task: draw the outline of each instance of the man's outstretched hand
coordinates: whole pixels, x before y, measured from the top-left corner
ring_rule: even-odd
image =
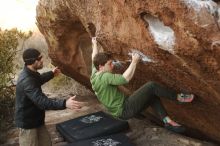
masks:
[[[66,100],[66,108],[73,109],[80,109],[87,104],[85,103],[87,102],[83,102],[77,101],[75,100],[76,96],[74,96],[70,97],[70,98]]]

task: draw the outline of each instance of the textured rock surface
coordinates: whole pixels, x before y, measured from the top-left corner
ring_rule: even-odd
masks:
[[[128,66],[130,57],[128,54],[134,48],[143,53],[143,62],[139,64],[134,78],[127,87],[132,91],[138,88],[146,82],[152,80],[159,82],[178,91],[192,92],[197,95],[195,102],[187,105],[182,105],[164,100],[164,102],[171,116],[173,116],[184,124],[192,128],[196,128],[208,137],[220,142],[220,89],[220,42],[219,15],[220,11],[218,1],[186,0],[152,0],[150,1],[140,0],[50,0],[40,0],[37,9],[37,23],[40,30],[47,40],[49,48],[49,54],[53,62],[61,68],[64,73],[91,89],[89,81],[91,62],[91,36],[96,35],[99,43],[103,50],[111,52],[115,58],[121,61],[124,67],[121,71]]]

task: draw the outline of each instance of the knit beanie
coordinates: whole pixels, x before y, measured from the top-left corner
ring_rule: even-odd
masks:
[[[26,49],[23,53],[23,59],[25,63],[25,65],[30,65],[34,63],[40,55],[40,52],[38,50],[31,48]]]

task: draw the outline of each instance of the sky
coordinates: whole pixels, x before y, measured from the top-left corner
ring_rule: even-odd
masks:
[[[38,0],[0,0],[0,25],[1,29],[6,29],[17,28],[20,30],[25,31],[32,30],[37,27],[36,26],[35,24],[36,22],[36,7],[38,3]]]

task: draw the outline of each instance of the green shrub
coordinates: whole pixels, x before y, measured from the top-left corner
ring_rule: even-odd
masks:
[[[21,39],[26,39],[31,36],[32,33],[30,32],[27,34],[16,29],[6,30],[1,30],[1,27],[0,30],[0,131],[7,129],[9,127],[5,124],[6,122],[5,121],[9,119],[13,119],[14,98],[14,96],[15,90],[13,82],[15,72],[15,65],[13,60],[14,60],[17,51],[16,49],[18,45],[18,40]]]

